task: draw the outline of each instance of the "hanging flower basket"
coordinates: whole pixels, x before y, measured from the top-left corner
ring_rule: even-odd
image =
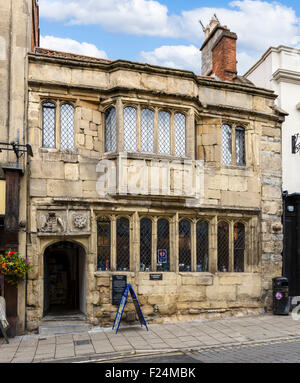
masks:
[[[11,285],[17,286],[21,281],[23,281],[26,274],[31,268],[28,262],[21,257],[17,252],[11,251],[4,255],[0,255],[0,274],[4,275],[6,281]]]

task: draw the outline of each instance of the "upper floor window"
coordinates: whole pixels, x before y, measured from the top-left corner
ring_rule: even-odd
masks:
[[[245,129],[239,126],[233,127],[229,125],[222,125],[222,163],[226,165],[230,165],[245,166],[246,164],[246,158],[245,135]]]
[[[171,111],[160,110],[157,106],[154,110],[148,108],[144,108],[137,106],[126,106],[123,111],[123,126],[120,127],[123,140],[120,144],[124,151],[133,152],[155,153],[182,157],[186,157],[186,116],[182,113],[175,113]],[[117,151],[117,136],[116,113],[115,107],[111,107],[105,114],[105,152]]]
[[[174,121],[175,139],[175,155],[179,157],[185,156],[186,154],[186,116],[180,113],[176,113],[174,117]]]
[[[59,108],[55,103],[49,102],[44,102],[42,105],[42,147],[47,148],[74,149],[74,107],[70,104],[62,104]],[[60,113],[55,113],[58,107]],[[57,126],[60,128],[57,131]]]
[[[52,103],[48,102],[47,103],[43,103],[43,109],[42,111],[43,115],[42,120],[43,125],[42,130],[42,146],[46,148],[55,148],[56,146],[56,105]]]
[[[74,147],[74,108],[72,105],[68,104],[63,104],[61,107],[60,124],[61,128],[60,131],[61,149],[73,149]]]
[[[116,135],[116,111],[114,107],[113,107],[109,109],[108,109],[105,114],[105,151],[107,152],[111,152],[116,151],[117,147],[116,142],[117,133]]]
[[[158,122],[158,135],[159,153],[166,154],[171,154],[171,146],[170,117],[170,113],[169,113],[165,111],[161,111],[160,113],[159,111]]]
[[[154,113],[152,110],[148,109],[143,109],[141,113],[141,148],[142,152],[150,152],[150,153],[154,151]]]
[[[137,112],[135,108],[131,107],[126,107],[124,110],[124,150],[127,151],[136,151],[137,149]]]

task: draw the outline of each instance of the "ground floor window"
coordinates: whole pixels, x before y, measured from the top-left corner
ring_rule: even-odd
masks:
[[[137,212],[127,217],[119,217],[112,213],[108,216],[99,217],[97,223],[97,270],[102,271],[108,271],[175,272],[244,272],[247,255],[246,247],[247,229],[247,224],[233,219],[220,219],[213,217],[200,218],[195,216],[183,217],[175,214],[164,217],[154,215],[140,216]]]
[[[129,229],[129,220],[126,218],[121,218],[117,219],[117,242],[116,247],[117,253],[116,251],[117,259],[117,270],[122,271],[129,271],[130,255]]]

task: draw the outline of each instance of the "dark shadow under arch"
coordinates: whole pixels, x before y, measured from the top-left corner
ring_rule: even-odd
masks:
[[[85,251],[83,247],[76,243],[68,241],[60,241],[49,246],[45,249],[44,256],[44,315],[48,314],[65,315],[75,313],[85,313],[86,299],[85,274]]]

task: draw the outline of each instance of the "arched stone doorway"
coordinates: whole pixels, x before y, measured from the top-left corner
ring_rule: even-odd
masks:
[[[44,315],[73,315],[86,312],[86,299],[85,276],[85,251],[82,246],[69,241],[61,241],[47,247],[44,253]]]

